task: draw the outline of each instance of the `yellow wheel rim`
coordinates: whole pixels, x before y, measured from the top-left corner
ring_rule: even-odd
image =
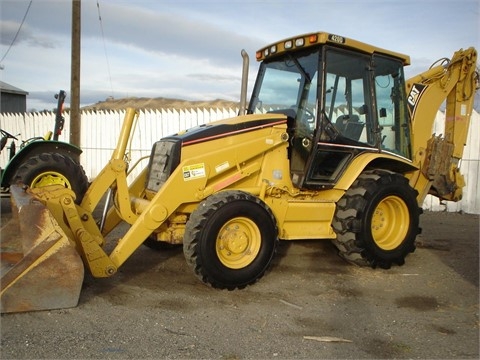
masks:
[[[261,234],[259,229],[255,222],[245,217],[237,217],[229,221],[221,228],[216,241],[216,249],[217,255],[221,263],[227,267],[233,269],[238,269],[243,268],[251,264],[258,254],[261,246]]]
[[[407,205],[405,203],[400,197],[391,195],[383,199],[377,206],[372,217],[371,229],[373,238],[377,246],[383,250],[391,250],[397,248],[404,240],[407,234],[410,223],[410,217]]]
[[[49,172],[44,172],[35,177],[32,181],[30,185],[31,188],[38,188],[53,185],[61,185],[67,188],[71,189],[71,184],[65,176],[60,173],[52,171],[47,171]]]

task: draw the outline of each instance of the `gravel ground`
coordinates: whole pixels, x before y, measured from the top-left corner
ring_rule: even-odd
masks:
[[[360,268],[346,263],[338,257],[334,248],[328,241],[308,241],[282,242],[272,268],[258,283],[238,291],[215,290],[201,283],[186,264],[181,248],[157,253],[145,247],[140,248],[112,278],[98,280],[86,275],[78,307],[69,309],[1,315],[1,359],[161,359],[294,359],[331,358],[339,359],[380,358],[437,359],[479,359],[479,217],[475,215],[448,213],[425,213],[421,218],[423,233],[418,240],[417,250],[408,257],[405,265],[388,270]],[[2,198],[2,221],[8,220],[8,206]],[[120,228],[113,236],[120,236],[124,229]]]

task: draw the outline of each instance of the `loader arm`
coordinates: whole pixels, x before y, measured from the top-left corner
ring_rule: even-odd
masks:
[[[135,110],[131,108],[127,110],[117,145],[109,161],[92,183],[79,206],[74,203],[75,195],[72,191],[61,186],[52,186],[27,190],[46,206],[66,235],[76,246],[77,251],[82,257],[85,264],[94,277],[108,277],[117,272],[117,265],[102,248],[105,242],[104,238],[93,217],[92,213],[109,189],[115,189],[118,194],[118,206],[124,221],[133,222],[138,219],[138,215],[133,212],[130,206],[130,198],[127,183],[127,172],[128,164],[125,159],[126,150],[133,126],[138,114]]]
[[[432,194],[444,200],[459,201],[462,197],[462,188],[465,184],[459,168],[468,133],[471,113],[473,108],[475,92],[478,88],[478,74],[476,70],[477,52],[473,47],[455,52],[451,60],[445,59],[443,63],[407,80],[406,87],[412,126],[412,146],[413,160],[420,170],[410,174],[410,184],[419,191],[418,203],[422,204],[427,194]],[[443,134],[431,134],[436,114],[441,105],[446,101],[445,124]]]
[[[217,136],[210,134],[208,143],[203,139],[192,140],[190,144],[183,142],[182,152],[185,156],[155,195],[149,200],[131,198],[132,207],[138,215],[137,219],[112,251],[110,258],[117,267],[121,266],[154,230],[158,229],[169,217],[174,217],[176,212],[198,203],[212,194],[223,190],[235,183],[242,182],[244,188],[254,194],[260,194],[265,185],[261,175],[263,163],[268,162],[276,149],[282,148],[286,154],[287,141],[286,130],[286,117],[275,115],[265,115],[265,119],[269,119],[268,125],[258,126],[254,132],[248,128],[237,131],[229,136],[225,134],[212,141]],[[249,116],[240,117],[236,121],[242,124]],[[198,174],[187,178],[185,172]],[[199,142],[204,145],[198,147]],[[123,213],[121,217],[125,219]]]
[[[248,185],[249,192],[259,194],[265,183],[255,175],[261,174],[262,163],[271,161],[267,157],[277,148],[281,147],[286,152],[288,136],[286,134],[286,118],[280,115],[265,115],[263,125],[256,126],[254,132],[250,126],[233,132],[237,136],[218,135],[216,141],[207,142],[209,147],[202,146],[204,152],[198,151],[198,144],[206,140],[204,138],[193,140],[189,144],[183,143],[183,152],[190,154],[184,158],[154,196],[148,200],[142,197],[145,183],[145,171],[128,188],[126,176],[127,164],[124,157],[136,113],[132,108],[126,114],[117,146],[109,162],[91,184],[80,205],[75,205],[73,192],[60,186],[28,190],[47,207],[66,235],[74,243],[85,264],[94,277],[108,277],[114,275],[117,270],[145,240],[182,206],[197,203],[213,193],[220,191],[236,182],[243,181]],[[113,189],[115,194],[115,209],[109,212],[103,235],[91,215],[108,189]],[[103,236],[122,220],[132,225],[108,255],[103,248],[105,241]],[[199,167],[203,169],[202,176],[194,176],[190,179],[185,177],[185,170]],[[237,121],[242,124],[242,119],[255,118],[250,115],[242,117]],[[217,137],[210,133],[209,139]]]

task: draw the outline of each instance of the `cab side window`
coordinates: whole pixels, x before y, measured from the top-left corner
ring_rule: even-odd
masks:
[[[326,57],[327,64],[325,78],[325,97],[324,101],[326,113],[330,121],[341,135],[346,138],[352,140],[370,144],[375,143],[372,135],[367,133],[366,128],[367,121],[371,121],[368,111],[369,107],[368,92],[368,74],[369,58],[361,55],[341,52],[334,50],[330,50],[326,52]]]

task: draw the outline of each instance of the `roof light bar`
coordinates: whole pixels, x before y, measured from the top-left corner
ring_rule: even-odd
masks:
[[[305,45],[305,41],[304,38],[299,38],[295,40],[295,46],[297,47],[301,47]]]
[[[379,48],[358,41],[333,34],[324,32],[319,32],[300,35],[287,39],[280,40],[279,42],[269,45],[261,49],[256,52],[256,60],[261,61],[270,57],[274,57],[282,53],[312,46],[317,46],[323,44],[328,44],[336,46],[359,49],[367,53],[371,53],[380,52],[401,59],[406,65],[410,64],[410,60],[408,56],[402,54]]]

